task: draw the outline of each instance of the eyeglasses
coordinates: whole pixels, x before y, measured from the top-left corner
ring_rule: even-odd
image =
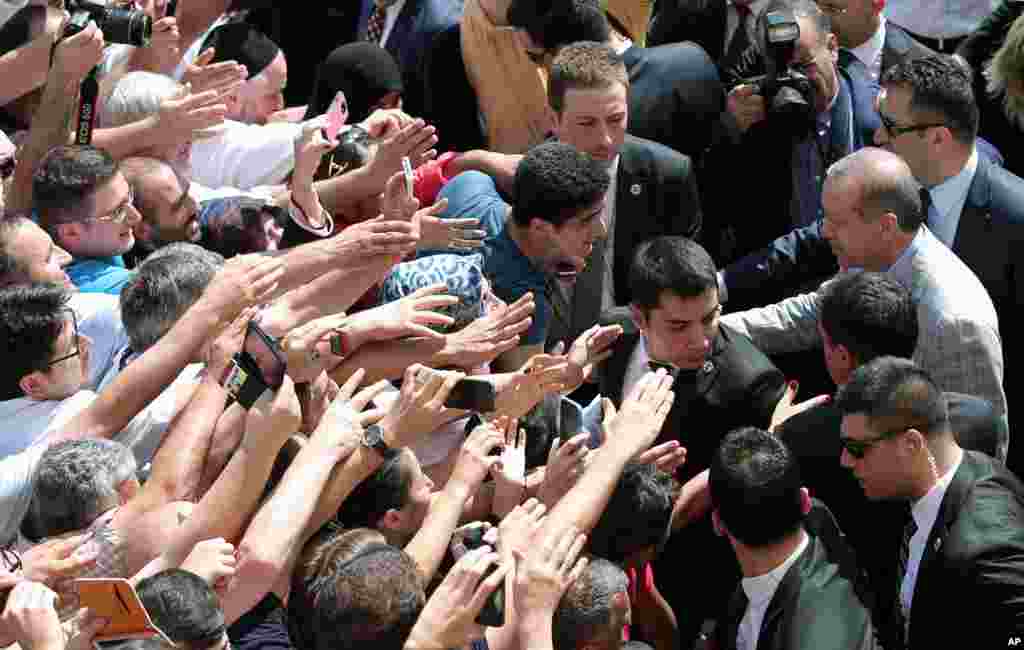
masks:
[[[128,196],[124,202],[107,215],[91,218],[91,220],[113,223],[119,225],[124,223],[128,220],[129,210],[133,205],[134,201],[134,194],[133,189],[129,186]]]
[[[64,356],[49,361],[44,364],[43,368],[49,368],[64,361],[75,357],[80,354],[78,327],[77,326],[77,319],[74,311],[70,309],[65,310],[69,315],[70,313],[73,330],[73,342],[74,348],[72,352]]]
[[[947,126],[943,123],[933,123],[899,126],[896,122],[879,110],[878,114],[883,126],[891,137],[896,137],[910,132],[921,131],[931,128]]]
[[[851,456],[857,459],[863,459],[869,448],[870,448],[885,440],[892,438],[908,430],[911,427],[904,427],[893,430],[883,433],[876,437],[864,439],[855,439],[844,436],[840,436],[840,444]]]
[[[839,7],[819,2],[817,5],[822,12],[828,15],[833,16],[843,15],[848,12],[848,8],[844,7]]]

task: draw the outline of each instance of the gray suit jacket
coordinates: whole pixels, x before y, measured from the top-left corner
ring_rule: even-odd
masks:
[[[923,225],[916,237],[900,259],[886,273],[908,289],[918,304],[919,337],[913,360],[931,375],[943,390],[977,396],[989,400],[1000,415],[1007,415],[1007,405],[1003,387],[1003,352],[995,309],[988,293],[973,272]],[[766,354],[775,354],[810,349],[820,345],[821,341],[817,327],[820,304],[819,292],[795,296],[775,304],[723,316],[722,323],[747,336]],[[1008,436],[999,444],[999,457],[1005,460],[1009,442]]]

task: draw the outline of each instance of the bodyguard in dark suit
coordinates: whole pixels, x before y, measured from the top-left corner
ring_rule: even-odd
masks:
[[[838,395],[836,403],[843,416],[842,464],[853,471],[869,499],[899,501],[908,507],[901,526],[874,527],[876,534],[892,542],[888,552],[866,559],[877,599],[876,620],[883,628],[887,646],[921,650],[938,647],[988,648],[1009,646],[1024,633],[1024,526],[1024,485],[998,461],[978,452],[963,450],[955,440],[942,394],[929,376],[911,362],[885,356],[857,369]],[[970,612],[969,625],[963,618],[966,611]]]
[[[405,110],[413,115],[419,115],[423,108],[423,79],[422,62],[435,37],[443,31],[458,23],[462,14],[463,0],[361,0],[361,10],[357,25],[357,39],[362,40],[374,40],[369,32],[372,25],[371,19],[376,4],[391,6],[399,2],[403,3],[391,29],[383,42],[376,41],[394,56],[402,71],[405,84],[403,100]]]
[[[651,20],[646,43],[650,47],[689,41],[695,43],[705,50],[722,72],[728,71],[739,62],[740,57],[753,43],[754,23],[757,14],[767,3],[763,0],[742,0],[735,2],[724,0],[663,0]]]
[[[906,288],[881,273],[861,272],[841,276],[822,288],[820,315],[825,365],[836,386],[843,386],[856,368],[881,356],[912,358],[919,334],[917,305]],[[869,503],[854,476],[839,464],[842,445],[840,440],[842,415],[833,403],[826,402],[792,416],[776,427],[775,432],[793,452],[799,461],[803,483],[816,499],[822,500],[836,516],[852,547],[861,555],[871,555],[878,542],[873,523],[894,515],[889,503]],[[1005,423],[987,400],[959,393],[945,392],[945,397],[952,429],[961,447],[996,455],[998,442],[1005,434]]]
[[[743,425],[766,426],[785,388],[783,375],[747,339],[718,325],[720,309],[713,262],[707,252],[692,240],[679,237],[659,237],[640,244],[634,254],[630,275],[632,328],[627,322],[610,358],[600,367],[601,394],[618,405],[652,364],[671,367],[674,377],[674,403],[657,441],[678,440],[688,451],[687,462],[676,474],[683,483],[708,467],[712,454],[727,431]],[[703,620],[721,610],[739,575],[730,548],[712,533],[708,516],[701,516],[696,522],[673,534],[655,566],[657,585],[677,614],[683,645],[694,638]],[[689,580],[677,580],[676,573],[687,558],[700,558],[700,566],[688,570]]]
[[[826,507],[818,503],[814,512],[808,490],[802,486],[800,469],[795,457],[781,440],[766,431],[749,427],[729,433],[712,459],[709,479],[714,522],[717,532],[728,539],[745,574],[716,630],[718,650],[817,650],[823,647],[838,650],[875,648],[876,642],[869,609],[870,599],[859,588],[856,563]]]
[[[882,14],[884,2],[862,2],[850,0],[827,0],[818,4],[831,19],[832,29],[840,46],[840,66],[844,65],[845,53],[863,66],[867,78],[876,88],[881,74],[890,67],[904,61],[933,54],[932,50],[916,41],[901,27],[885,20]]]

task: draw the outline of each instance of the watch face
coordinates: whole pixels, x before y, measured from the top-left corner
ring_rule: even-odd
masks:
[[[364,439],[367,445],[371,447],[376,447],[384,443],[383,439],[382,430],[380,426],[376,424],[371,424],[364,429]]]

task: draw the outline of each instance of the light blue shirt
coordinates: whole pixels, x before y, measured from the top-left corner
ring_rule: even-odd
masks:
[[[122,287],[130,280],[134,272],[126,269],[121,256],[100,258],[86,258],[76,259],[66,270],[73,283],[82,293],[105,293],[119,296]]]
[[[966,163],[959,173],[932,187],[929,191],[932,201],[928,216],[928,227],[938,239],[947,246],[951,248],[956,235],[960,217],[978,166],[978,151],[974,149]]]

